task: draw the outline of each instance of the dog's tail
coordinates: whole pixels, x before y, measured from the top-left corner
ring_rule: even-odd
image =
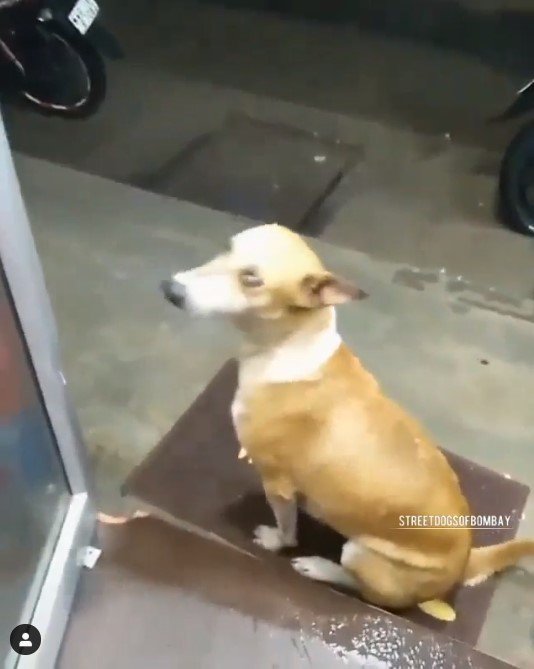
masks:
[[[464,585],[476,585],[484,581],[493,574],[516,564],[525,557],[530,557],[534,558],[534,540],[514,540],[502,543],[478,548],[472,548],[469,557],[464,575]]]

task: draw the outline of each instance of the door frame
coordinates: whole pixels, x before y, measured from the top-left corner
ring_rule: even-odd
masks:
[[[48,567],[36,601],[29,601],[23,622],[31,622],[41,632],[41,648],[33,655],[19,657],[14,653],[8,656],[8,665],[22,669],[53,669],[63,637],[82,565],[84,551],[93,538],[95,526],[94,498],[86,451],[84,447],[78,422],[68,395],[67,384],[62,369],[56,325],[41,266],[25,208],[2,118],[0,112],[0,258],[15,307],[58,450],[71,496]]]

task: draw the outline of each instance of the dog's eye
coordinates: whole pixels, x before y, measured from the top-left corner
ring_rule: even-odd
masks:
[[[263,281],[255,268],[245,268],[240,271],[239,276],[240,283],[247,288],[257,288],[263,286]]]

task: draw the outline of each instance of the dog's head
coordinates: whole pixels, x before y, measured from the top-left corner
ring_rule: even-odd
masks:
[[[338,304],[365,297],[364,293],[352,285],[339,279],[326,270],[319,259],[302,238],[288,229],[275,224],[253,227],[232,238],[227,249],[206,264],[190,270],[179,272],[169,279],[162,282],[161,287],[166,299],[179,308],[197,315],[226,315],[236,317],[245,315],[255,318],[273,320]]]

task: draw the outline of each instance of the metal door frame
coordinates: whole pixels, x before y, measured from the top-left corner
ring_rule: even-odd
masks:
[[[71,496],[68,508],[36,604],[32,609],[30,622],[39,629],[42,639],[41,647],[34,655],[18,657],[13,653],[7,660],[19,669],[52,669],[60,647],[78,580],[84,548],[91,543],[95,525],[92,490],[86,455],[77,420],[70,402],[60,360],[57,330],[39,259],[31,231],[2,118],[0,113],[0,255],[9,287],[23,332],[65,473]]]

